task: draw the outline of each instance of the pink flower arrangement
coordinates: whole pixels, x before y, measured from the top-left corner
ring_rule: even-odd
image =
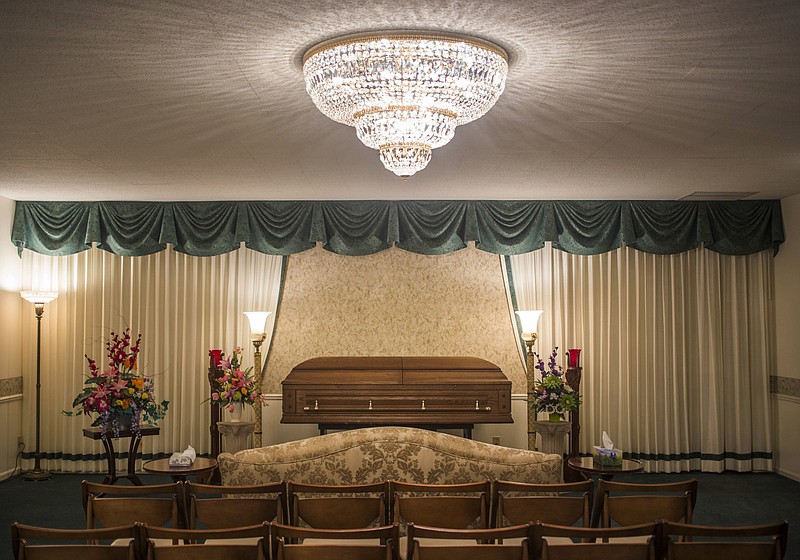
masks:
[[[225,358],[224,353],[218,365],[222,375],[216,378],[217,387],[211,392],[211,400],[223,406],[232,412],[234,403],[248,404],[254,406],[256,402],[264,403],[265,395],[259,393],[255,385],[255,380],[252,374],[252,367],[242,370],[241,365],[242,347],[236,346],[233,350],[230,358]]]
[[[119,436],[121,423],[131,426],[132,431],[138,431],[141,422],[154,423],[165,416],[169,403],[165,400],[158,403],[154,396],[153,379],[139,374],[137,361],[141,345],[141,334],[137,337],[136,342],[132,344],[130,329],[126,329],[121,335],[112,331],[111,339],[106,342],[108,361],[106,368],[102,370],[95,360],[86,356],[89,372],[82,391],[77,395],[72,404],[74,411],[63,411],[67,415],[74,416],[82,414],[89,415],[98,414],[91,426],[99,426],[104,431],[110,426],[115,436]],[[120,421],[126,416],[124,423]]]

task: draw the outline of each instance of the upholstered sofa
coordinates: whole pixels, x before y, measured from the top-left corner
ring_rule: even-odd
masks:
[[[300,482],[335,485],[369,483],[386,480],[442,484],[463,483],[487,479],[497,479],[543,483],[554,483],[562,481],[562,458],[558,455],[502,447],[426,430],[401,427],[379,427],[352,430],[254,449],[243,450],[234,454],[222,453],[218,459],[223,485],[245,485],[284,480]]]

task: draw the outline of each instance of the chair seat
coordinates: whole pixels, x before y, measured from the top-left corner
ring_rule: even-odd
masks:
[[[241,538],[215,539],[207,539],[204,544],[224,544],[237,545],[256,546],[261,538],[262,537],[245,537]],[[156,546],[160,546],[158,543]]]
[[[642,536],[621,537],[610,539],[610,542],[614,543],[637,544],[646,544],[651,537],[644,535]],[[550,539],[548,536],[548,540]]]
[[[350,545],[362,545],[375,546],[381,544],[380,539],[348,539],[346,540],[340,539],[308,538],[304,539],[302,544],[313,545],[341,545],[345,544]]]
[[[174,544],[171,539],[165,539],[151,538],[156,547],[170,545]],[[115,539],[111,544],[111,546],[128,546],[132,539]]]
[[[415,539],[420,543],[420,546],[431,547],[454,547],[468,545],[477,544],[477,541],[464,539],[428,538],[419,538]],[[405,560],[408,556],[408,538],[404,536],[400,538],[399,549],[399,556],[401,560]]]
[[[549,536],[544,539],[547,543],[551,545],[571,544],[575,543],[570,538],[566,537],[561,537]],[[520,546],[524,539],[522,538],[510,538],[508,539],[503,539],[503,545],[511,545]]]

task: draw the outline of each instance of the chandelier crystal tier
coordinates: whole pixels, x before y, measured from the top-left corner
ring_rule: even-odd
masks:
[[[498,46],[477,38],[439,33],[389,31],[340,37],[317,45],[305,53],[303,67],[307,91],[320,111],[333,120],[356,128],[357,137],[368,147],[379,150],[383,165],[398,176],[407,177],[425,168],[431,158],[432,150],[445,145],[454,137],[456,127],[481,117],[494,105],[504,89],[508,68],[508,55]]]

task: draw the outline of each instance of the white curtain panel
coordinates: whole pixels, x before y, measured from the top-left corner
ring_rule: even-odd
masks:
[[[269,348],[281,283],[282,258],[259,253],[244,248],[215,257],[194,257],[168,250],[144,257],[122,257],[95,248],[78,254],[52,258],[27,251],[22,254],[24,289],[58,289],[58,299],[46,305],[42,322],[41,375],[41,447],[44,467],[57,471],[105,472],[106,466],[102,443],[82,437],[82,428],[91,425],[89,417],[67,417],[62,414],[81,389],[87,373],[85,354],[102,364],[106,363],[105,342],[112,331],[119,332],[130,326],[133,338],[142,333],[139,371],[155,377],[156,398],[170,400],[168,415],[159,422],[161,434],[143,438],[140,450],[146,458],[168,455],[192,445],[200,454],[210,452],[210,407],[203,401],[209,397],[208,371],[208,349],[219,348],[229,355],[235,345],[243,346],[243,364],[253,365],[253,348],[249,338],[249,325],[243,311],[271,311],[266,340],[262,348],[264,359]],[[33,451],[35,436],[35,416],[36,326],[33,305],[23,301],[26,311],[23,316],[23,379],[25,395],[23,433],[27,451]],[[115,441],[116,451],[127,452],[128,439]],[[33,460],[25,460],[22,468],[31,468]],[[126,463],[122,460],[116,467],[123,470]]]
[[[703,249],[672,255],[654,255],[627,248],[596,256],[577,256],[547,247],[529,254],[509,257],[518,309],[544,309],[536,349],[545,357],[558,345],[560,363],[566,366],[566,349],[582,347],[581,364],[583,368],[580,451],[586,453],[601,442],[602,431],[606,429],[618,448],[643,461],[646,470],[655,472],[772,470],[769,376],[775,372],[773,254],[769,251],[747,256],[727,256]]]

